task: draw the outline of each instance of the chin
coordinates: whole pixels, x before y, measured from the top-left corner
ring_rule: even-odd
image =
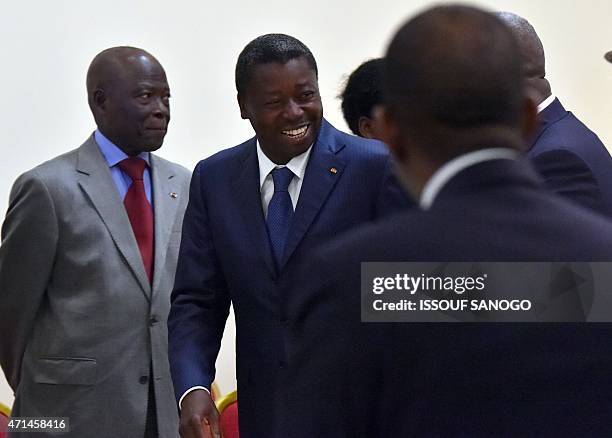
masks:
[[[143,144],[141,148],[142,153],[143,152],[152,152],[156,151],[161,148],[162,144],[163,144],[163,140],[158,142],[152,143]]]
[[[305,142],[299,145],[297,145],[294,149],[294,156],[297,156],[302,154],[307,151],[309,147],[313,145],[313,141],[311,140],[306,140]]]
[[[157,135],[155,136],[150,136],[143,138],[141,142],[141,146],[143,147],[143,151],[148,151],[150,152],[158,150],[162,146],[164,141],[165,135]]]
[[[293,158],[306,152],[312,143],[308,140],[298,143],[284,143],[283,149],[286,155],[282,159],[283,163],[276,163],[279,164],[285,164]]]

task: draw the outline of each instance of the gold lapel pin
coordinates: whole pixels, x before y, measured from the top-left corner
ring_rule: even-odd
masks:
[[[332,167],[331,169],[330,167],[330,172],[334,174],[335,174],[339,171],[334,167]]]
[[[172,199],[176,199],[178,196],[179,195],[175,192],[170,192],[169,195]]]

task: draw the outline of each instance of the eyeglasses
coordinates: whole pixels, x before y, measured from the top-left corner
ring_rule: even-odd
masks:
[[[612,63],[612,51],[607,52],[604,56],[604,57],[608,62]]]

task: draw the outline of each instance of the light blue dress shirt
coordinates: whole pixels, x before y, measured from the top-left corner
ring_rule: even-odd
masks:
[[[123,200],[128,190],[132,183],[132,179],[119,168],[118,163],[129,157],[129,156],[107,138],[97,129],[94,134],[94,138],[110,168],[112,176],[121,198]],[[152,206],[152,196],[150,170],[149,171],[150,161],[150,157],[148,152],[142,152],[137,156],[148,162],[143,175],[143,179],[146,195],[149,202]]]

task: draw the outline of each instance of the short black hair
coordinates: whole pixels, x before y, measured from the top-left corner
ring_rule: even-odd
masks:
[[[360,117],[371,117],[373,107],[383,103],[383,85],[384,59],[380,58],[375,58],[362,63],[356,70],[351,73],[347,81],[344,89],[340,96],[342,100],[341,106],[344,117],[349,127],[354,134],[360,135],[359,128],[359,121]]]
[[[452,128],[468,128],[492,124],[519,126],[523,97],[523,82],[519,47],[509,28],[492,14],[472,7],[456,5],[449,5],[432,8],[410,20],[396,33],[387,50],[384,80],[385,90],[385,104],[406,127],[417,128],[426,120]]]
[[[303,56],[318,77],[318,71],[315,59],[308,47],[297,39],[291,36],[283,34],[266,34],[256,38],[246,45],[238,57],[235,72],[235,76],[236,88],[239,95],[244,93],[251,79],[254,68],[258,65],[275,62],[285,64],[289,61]]]

